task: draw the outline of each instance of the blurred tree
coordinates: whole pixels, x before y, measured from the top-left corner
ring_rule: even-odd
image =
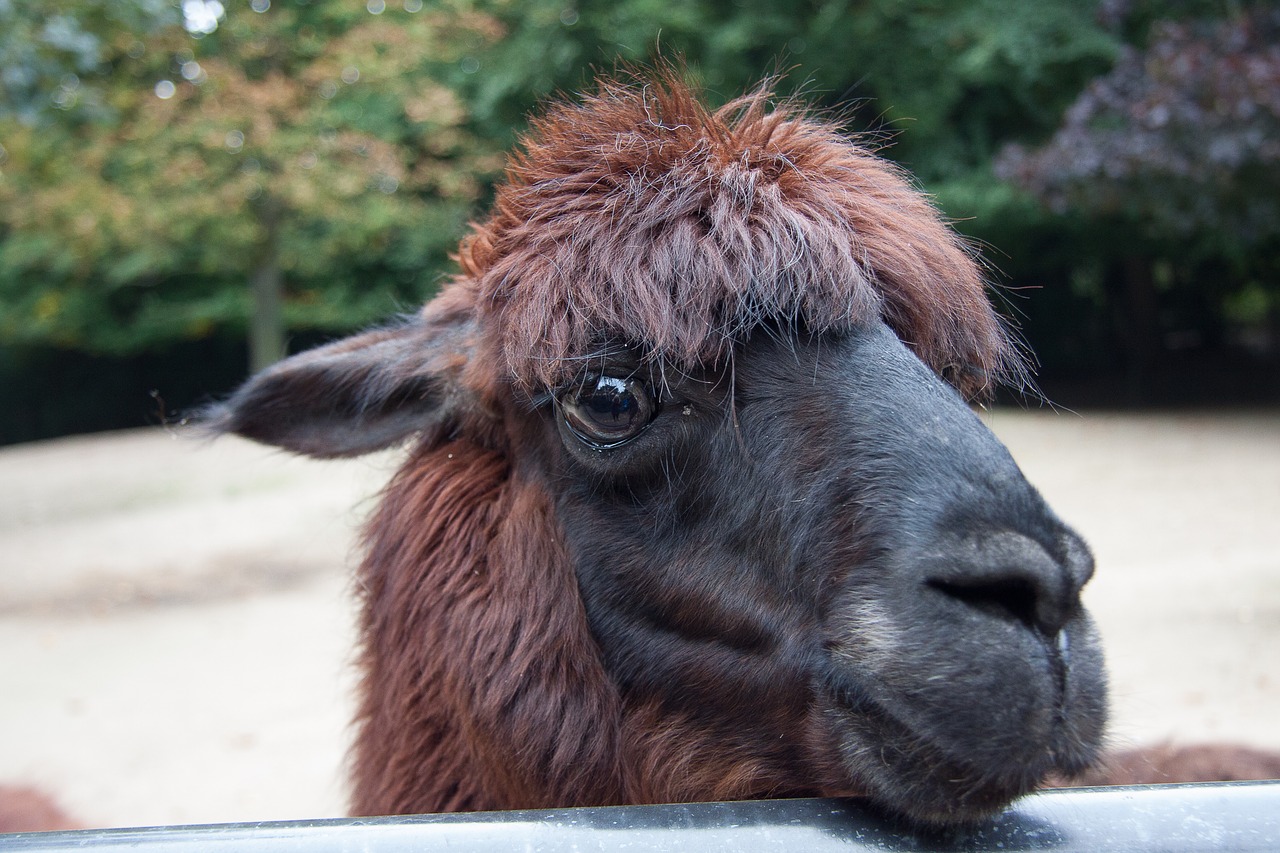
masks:
[[[1266,63],[1267,6],[1225,0],[1044,0],[1033,4],[1014,0],[802,0],[788,5],[762,0],[250,0],[224,5],[223,0],[0,0],[0,374],[40,346],[138,359],[216,336],[251,335],[258,366],[281,353],[283,328],[308,340],[360,326],[425,297],[448,267],[447,256],[532,109],[548,95],[579,90],[617,63],[682,57],[713,101],[729,99],[774,70],[785,71],[781,94],[801,93],[911,169],[962,231],[995,249],[1013,298],[1022,287],[1045,287],[1022,305],[1033,341],[1050,365],[1103,369],[1135,339],[1133,317],[1146,313],[1151,350],[1184,318],[1274,315],[1276,272],[1274,130]],[[1191,172],[1151,169],[1181,157]]]
[[[257,0],[218,19],[219,4],[184,5],[186,27],[169,25],[139,39],[125,28],[101,39],[101,108],[79,121],[34,121],[20,113],[0,123],[0,157],[0,339],[121,353],[146,349],[162,341],[205,336],[221,324],[250,322],[251,365],[258,369],[283,354],[285,320],[293,328],[349,329],[422,297],[499,160],[487,145],[465,130],[466,110],[451,90],[431,78],[430,69],[455,58],[456,45],[498,37],[497,24],[483,15],[440,5],[414,11],[332,2],[289,4]]]
[[[1246,10],[1227,20],[1156,21],[1146,48],[1127,47],[1110,72],[1094,80],[1067,111],[1061,127],[1047,144],[1033,151],[1012,145],[999,159],[1000,172],[1016,179],[1056,212],[1082,208],[1130,217],[1152,235],[1211,241],[1235,255],[1280,234],[1280,10],[1269,5]]]
[[[1009,0],[978,0],[960,9],[939,0],[835,0],[782,8],[762,0],[710,0],[677,4],[649,0],[454,0],[393,10],[378,0],[365,5],[263,0],[226,12],[217,0],[184,0],[180,15],[159,0],[131,0],[120,14],[100,0],[64,0],[63,28],[94,48],[57,54],[63,66],[81,69],[73,85],[63,77],[45,102],[56,121],[32,121],[29,106],[0,125],[5,154],[0,200],[14,201],[0,218],[0,304],[7,304],[0,337],[127,353],[254,316],[256,365],[280,353],[280,309],[293,327],[351,327],[387,311],[388,295],[413,300],[437,271],[467,212],[530,109],[550,93],[583,87],[596,65],[681,54],[715,97],[725,99],[751,86],[769,69],[794,63],[786,84],[842,112],[868,102],[859,125],[883,139],[905,129],[890,153],[908,163],[954,214],[996,223],[1009,194],[989,170],[990,157],[999,141],[1049,132],[1061,106],[1111,59],[1116,45],[1091,16],[1089,0],[1048,0],[1034,8]],[[373,268],[379,273],[355,285],[353,275]],[[252,303],[234,280],[251,282]],[[277,308],[282,278],[288,298]],[[56,63],[38,79],[56,78]]]
[[[997,171],[1025,188],[1050,211],[1104,224],[1113,237],[1093,234],[1093,263],[1112,258],[1124,291],[1119,303],[1132,370],[1143,373],[1165,348],[1220,335],[1223,323],[1275,324],[1280,295],[1280,131],[1280,11],[1272,4],[1198,4],[1194,11],[1215,16],[1176,20],[1151,19],[1145,6],[1129,13],[1149,27],[1142,43],[1126,47],[1112,69],[1091,82],[1070,107],[1054,136],[1040,147],[1009,145],[997,159]],[[1188,326],[1180,341],[1176,322]]]
[[[69,116],[102,116],[106,110],[101,91],[87,83],[100,77],[116,47],[111,43],[123,35],[142,37],[181,21],[180,8],[166,0],[77,0],[55,3],[0,0],[0,115],[18,118],[27,124],[65,119]]]

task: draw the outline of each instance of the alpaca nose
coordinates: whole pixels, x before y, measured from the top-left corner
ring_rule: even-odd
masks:
[[[1063,531],[1052,553],[1038,542],[1019,533],[1003,532],[968,541],[942,566],[927,574],[926,585],[992,617],[1018,622],[1047,638],[1053,638],[1080,608],[1079,593],[1093,573],[1093,559],[1083,541],[1071,531]]]

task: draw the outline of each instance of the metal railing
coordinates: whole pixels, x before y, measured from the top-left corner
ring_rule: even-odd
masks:
[[[92,850],[97,851],[272,851],[567,851],[718,851],[812,853],[863,851],[910,853],[917,851],[1054,851],[1060,853],[1115,851],[1265,851],[1280,852],[1280,781],[1079,789],[1045,791],[1021,800],[1000,817],[980,825],[943,832],[914,830],[875,814],[858,801],[815,799],[547,810],[362,819],[346,819],[0,835],[0,851]]]

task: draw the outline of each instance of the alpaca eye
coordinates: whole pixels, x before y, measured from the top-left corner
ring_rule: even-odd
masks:
[[[588,380],[583,385],[565,392],[559,398],[560,409],[566,424],[576,437],[595,449],[605,449],[619,445],[633,438],[649,425],[656,413],[655,402],[642,383],[634,378],[620,378],[602,375]]]

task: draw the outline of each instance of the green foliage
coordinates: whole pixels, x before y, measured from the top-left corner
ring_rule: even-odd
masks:
[[[1048,134],[1059,106],[1110,58],[1115,46],[1076,0],[1031,6],[1006,0],[983,0],[960,8],[935,0],[805,3],[788,8],[757,0],[731,2],[439,0],[413,12],[390,6],[377,15],[357,3],[279,0],[262,13],[236,5],[206,33],[185,31],[177,9],[146,0],[112,6],[96,0],[65,0],[64,18],[90,48],[56,57],[75,73],[94,113],[45,112],[38,123],[12,111],[1,124],[0,231],[0,340],[53,344],[122,354],[247,323],[252,308],[246,281],[265,263],[278,263],[285,280],[285,317],[291,327],[351,328],[420,298],[447,269],[445,257],[530,110],[547,95],[580,89],[598,69],[680,55],[716,98],[727,100],[773,69],[793,65],[783,84],[844,114],[861,104],[861,128],[898,138],[893,150],[963,216],[988,213],[1008,200],[986,165],[999,140]],[[32,65],[28,57],[7,57],[14,69]]]
[[[1280,276],[1276,276],[1280,226],[1280,150],[1274,142],[1280,132],[1280,12],[1270,3],[1218,3],[1205,1],[1179,8],[1182,19],[1152,18],[1151,3],[1136,4],[1135,19],[1147,25],[1137,45],[1127,46],[1112,68],[1094,80],[1073,102],[1052,138],[1035,147],[1009,145],[997,158],[997,169],[1062,218],[1078,218],[1101,226],[1087,245],[1095,261],[1123,268],[1118,286],[1130,306],[1147,304],[1146,317],[1126,316],[1130,325],[1150,328],[1149,360],[1161,346],[1156,335],[1175,342],[1221,340],[1226,334],[1257,338],[1280,321]],[[1105,296],[1106,278],[1095,276],[1094,297]]]
[[[450,58],[460,37],[493,39],[498,31],[484,15],[444,9],[374,14],[348,3],[277,4],[262,14],[238,6],[213,33],[198,40],[175,24],[147,36],[144,47],[104,57],[111,69],[96,79],[111,120],[33,124],[12,116],[0,126],[4,160],[0,165],[0,340],[124,354],[247,324],[252,309],[247,280],[264,266],[278,267],[285,280],[285,317],[292,328],[350,329],[418,300],[430,289],[469,212],[500,161],[495,152],[465,128],[466,109],[453,92],[427,75],[425,68]]]
[[[18,119],[27,124],[109,117],[101,92],[93,83],[101,77],[121,50],[135,52],[143,47],[138,39],[180,22],[180,11],[166,0],[62,0],[58,2],[27,2],[21,0],[0,0],[0,116]]]
[[[651,0],[565,2],[561,0],[477,0],[475,6],[501,24],[505,34],[495,42],[470,44],[463,59],[441,77],[463,94],[485,136],[498,139],[523,123],[524,115],[546,96],[583,87],[597,69],[609,70],[619,61],[647,64],[659,57],[681,56],[715,99],[725,100],[752,86],[773,70],[785,71],[784,92],[803,91],[808,98],[844,112],[862,104],[862,126],[902,134],[895,149],[930,181],[988,161],[1001,140],[1044,138],[1054,129],[1061,111],[1090,77],[1106,70],[1119,48],[1116,38],[1095,20],[1093,0],[1062,0],[1033,4],[996,0],[957,4],[934,0],[840,0],[782,5],[764,0],[709,0],[676,4]]]
[[[1211,242],[1209,249],[1242,256],[1254,244],[1280,236],[1280,153],[1273,141],[1280,132],[1280,52],[1274,46],[1280,33],[1280,10],[1259,6],[1225,19],[1187,23],[1159,22],[1153,26],[1145,50],[1128,49],[1114,67],[1079,96],[1052,140],[1032,153],[1013,145],[1003,153],[999,166],[1055,210],[1089,209],[1133,219],[1147,236]]]
[[[780,95],[799,93],[906,165],[964,231],[986,245],[1008,278],[1010,301],[1050,364],[1098,367],[1123,348],[1126,269],[1146,268],[1160,310],[1140,321],[1170,328],[1206,312],[1232,323],[1263,323],[1275,315],[1274,163],[1199,184],[1083,182],[1070,204],[1042,204],[992,166],[1000,151],[1051,149],[1074,105],[1168,40],[1165,19],[1229,21],[1257,5],[1230,0],[1193,0],[1175,7],[1157,0],[801,0],[787,5],[764,0],[260,0],[248,3],[213,0],[0,0],[0,348],[60,347],[72,352],[132,357],[196,341],[233,339],[271,309],[249,284],[281,281],[281,322],[295,336],[345,332],[419,303],[450,270],[449,252],[486,197],[508,149],[541,99],[586,88],[596,74],[626,62],[684,61],[713,101],[725,101],[778,71]],[[1209,205],[1187,234],[1149,227],[1138,242],[1097,205],[1098,197],[1122,199],[1150,226],[1176,201]],[[1203,121],[1185,139],[1204,150],[1228,137],[1230,128]],[[1216,215],[1223,210],[1264,224],[1248,241]],[[1019,298],[1027,286],[1046,288],[1032,301]]]

